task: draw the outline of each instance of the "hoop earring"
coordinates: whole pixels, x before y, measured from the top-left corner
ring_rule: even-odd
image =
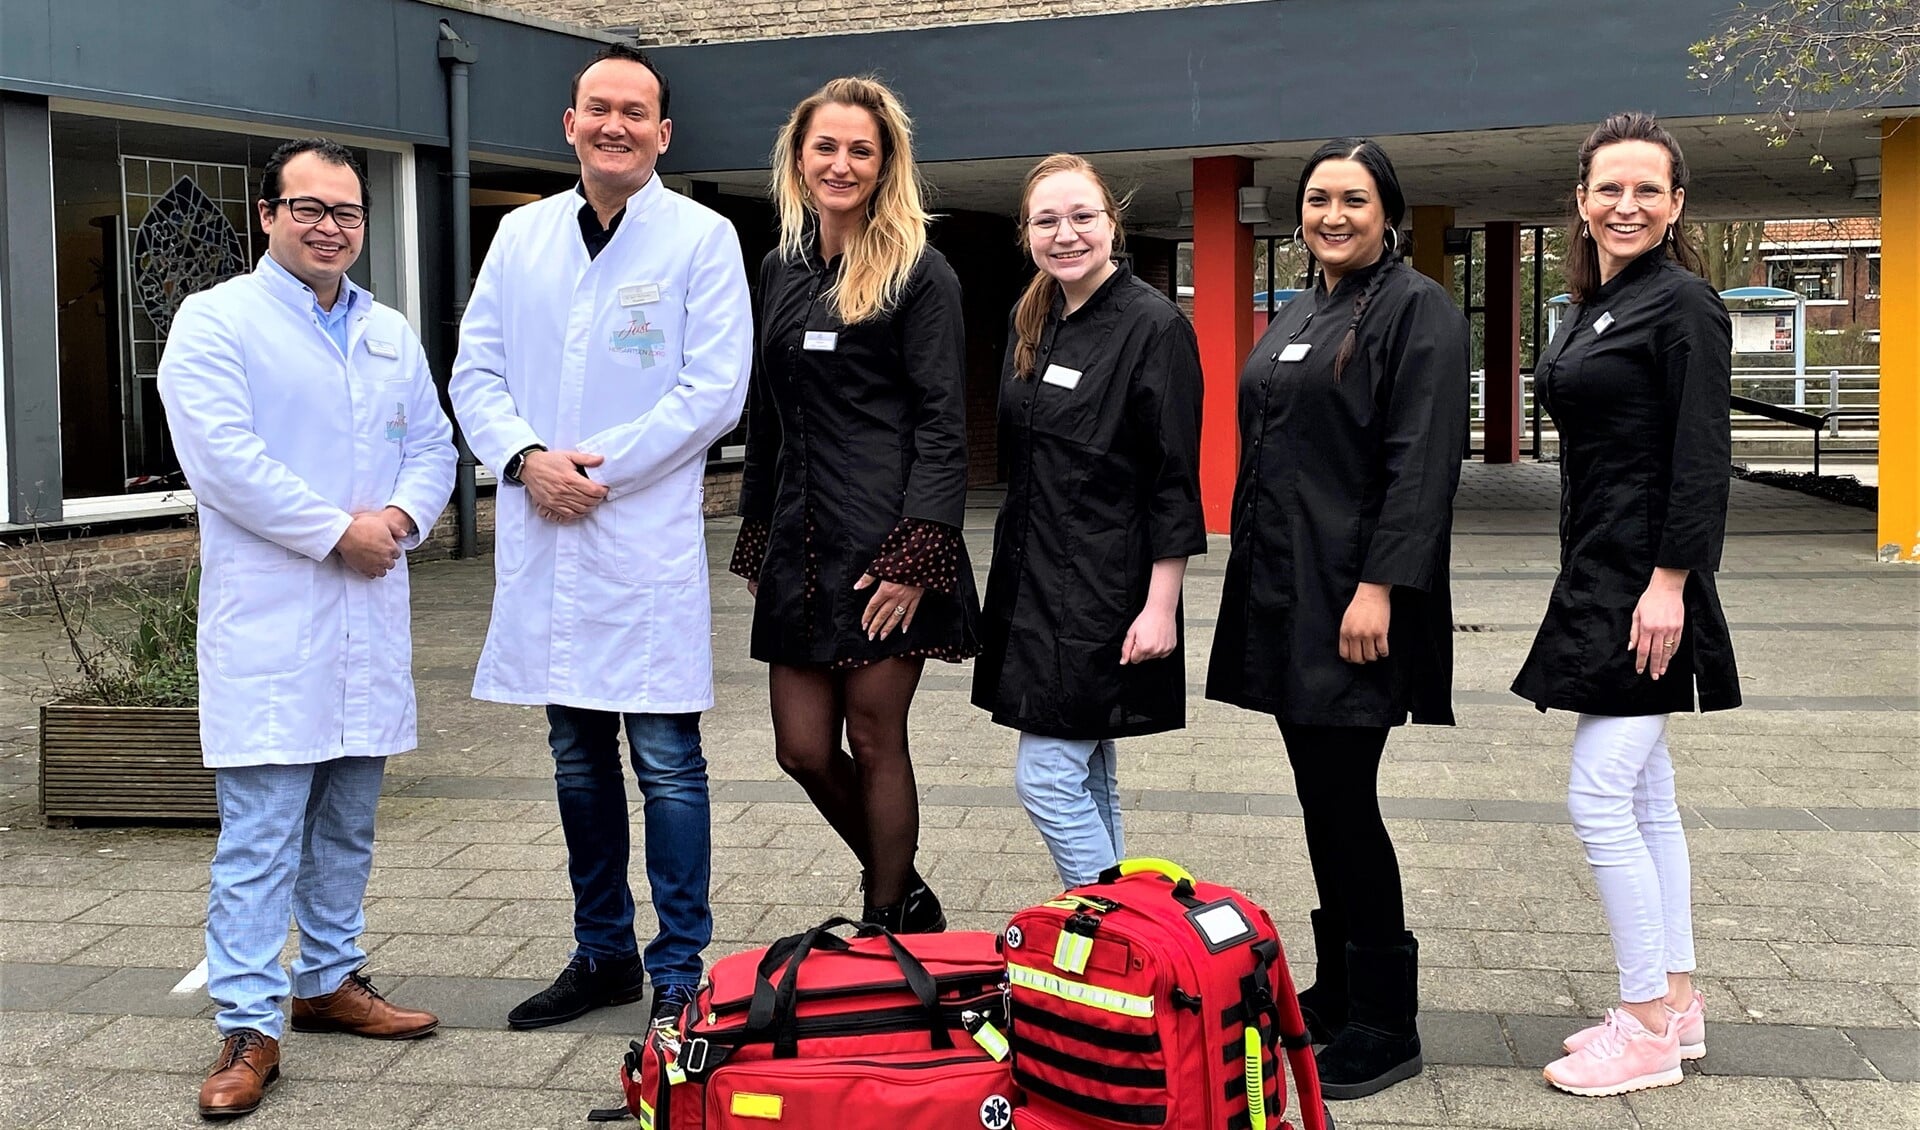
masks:
[[[1395,227],[1387,226],[1385,233],[1385,241],[1387,253],[1395,256],[1399,255],[1400,241],[1399,233]]]
[[[1304,242],[1304,231],[1303,226],[1297,225],[1292,237],[1294,242]]]
[[[1588,240],[1592,239],[1588,223],[1583,220],[1580,230],[1580,237]]]

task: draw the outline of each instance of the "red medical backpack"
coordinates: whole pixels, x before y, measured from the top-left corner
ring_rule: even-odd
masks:
[[[860,925],[850,941],[831,932],[850,921],[837,917],[811,930],[714,963],[707,983],[674,1026],[654,1028],[627,1053],[621,1077],[628,1107],[644,1130],[904,1130],[917,1127],[1008,1130],[1017,1096],[1007,1059],[1004,970],[996,934],[980,932],[895,936],[874,925]]]
[[[1141,1126],[1177,1130],[1288,1130],[1282,1052],[1293,1070],[1304,1130],[1324,1130],[1329,1125],[1305,1028],[1276,930],[1264,909],[1227,887],[1197,881],[1175,864],[1147,859],[1124,861],[1097,882],[1016,914],[1003,935],[1010,991],[1014,1076],[1026,1099],[1014,1112],[1015,1130],[1124,1130]]]

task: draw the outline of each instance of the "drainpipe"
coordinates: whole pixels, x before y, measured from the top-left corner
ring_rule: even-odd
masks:
[[[470,67],[478,58],[478,49],[460,37],[445,19],[439,21],[438,58],[448,74],[450,177],[453,261],[451,318],[455,340],[470,297],[471,259],[469,96]],[[456,486],[456,558],[470,558],[478,554],[477,531],[476,469],[478,463],[462,433],[457,433],[458,459]]]

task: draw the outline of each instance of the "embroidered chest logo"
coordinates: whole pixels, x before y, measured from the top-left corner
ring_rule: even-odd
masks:
[[[398,444],[404,441],[408,432],[408,423],[403,402],[396,402],[396,412],[385,422],[385,439],[389,442]]]
[[[639,357],[643,368],[652,368],[657,361],[665,359],[666,345],[664,332],[651,327],[646,318],[631,318],[625,326],[615,330],[611,335],[609,347],[612,352],[633,354]]]

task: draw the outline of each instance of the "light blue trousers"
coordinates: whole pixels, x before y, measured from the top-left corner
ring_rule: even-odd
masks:
[[[1071,741],[1022,732],[1019,739],[1015,777],[1016,791],[1046,843],[1064,885],[1068,888],[1094,883],[1102,871],[1114,865],[1124,854],[1124,837],[1117,790],[1117,751],[1112,740]]]
[[[222,826],[212,866],[206,933],[209,994],[219,1007],[215,1020],[222,1038],[247,1027],[279,1040],[284,1028],[282,1005],[289,993],[304,998],[329,994],[367,960],[357,941],[364,930],[363,900],[371,866],[376,806],[387,760],[382,757],[351,757],[305,765],[273,765],[220,768],[214,772]],[[291,919],[299,926],[300,943],[291,978],[279,963]]]

